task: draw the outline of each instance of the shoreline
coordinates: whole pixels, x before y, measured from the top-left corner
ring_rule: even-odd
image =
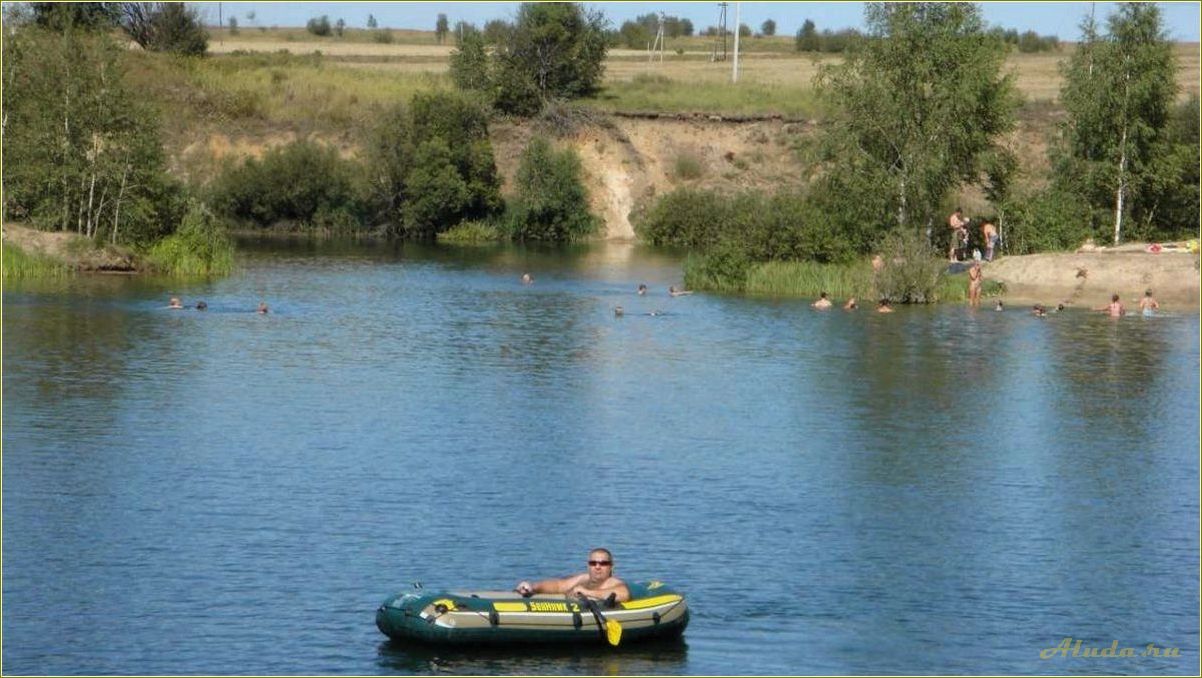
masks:
[[[1200,255],[1183,251],[1145,252],[1143,244],[1127,244],[1117,248],[1084,252],[1045,253],[1004,257],[982,265],[985,280],[1003,283],[1006,291],[989,299],[1001,299],[1006,305],[1043,304],[1053,307],[1062,302],[1069,308],[1093,308],[1107,304],[1112,294],[1118,293],[1125,305],[1132,309],[1149,288],[1164,310],[1196,313],[1200,311]],[[143,262],[127,249],[110,246],[93,246],[82,236],[69,232],[43,232],[18,224],[4,224],[4,246],[15,245],[25,252],[55,258],[73,270],[83,273],[135,275],[147,272]],[[261,233],[266,237],[312,237],[301,234]],[[379,240],[378,235],[362,234],[368,240]]]
[[[1165,310],[1199,313],[1199,255],[1182,252],[1163,252],[1156,254],[1145,252],[1143,246],[1131,244],[1112,250],[1064,253],[1046,253],[1005,257],[982,265],[984,278],[1005,284],[1005,292],[997,297],[1007,304],[1044,304],[1053,307],[1060,302],[1071,308],[1096,308],[1109,303],[1112,294],[1118,294],[1130,312],[1148,289]]]

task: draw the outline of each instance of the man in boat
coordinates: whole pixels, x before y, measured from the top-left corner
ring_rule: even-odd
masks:
[[[535,593],[566,594],[573,597],[581,595],[596,599],[605,599],[614,594],[616,602],[624,602],[630,600],[630,593],[624,582],[613,575],[614,560],[610,551],[604,548],[596,548],[589,552],[586,572],[559,579],[548,579],[535,582],[522,581],[518,583],[514,590],[527,598]]]

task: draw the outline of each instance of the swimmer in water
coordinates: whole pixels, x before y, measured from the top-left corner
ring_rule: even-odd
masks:
[[[265,315],[269,313],[269,309],[267,305],[264,301],[261,301],[258,306],[257,311],[258,314]]]
[[[179,297],[171,297],[169,303],[168,308],[173,309],[183,309],[183,305]]]
[[[1140,299],[1139,306],[1141,310],[1141,314],[1145,317],[1152,317],[1159,308],[1159,304],[1154,298],[1151,290],[1146,290],[1144,297]]]

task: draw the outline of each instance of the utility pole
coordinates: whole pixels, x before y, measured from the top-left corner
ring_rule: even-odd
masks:
[[[740,21],[741,15],[741,2],[735,2],[735,26],[734,49],[734,54],[732,74],[732,83],[737,84],[738,80],[739,60],[739,43],[741,30],[741,25]]]
[[[717,61],[725,61],[727,56],[726,41],[726,34],[727,12],[728,2],[720,2],[718,5],[720,9],[718,32],[718,38],[715,42],[714,47],[714,55],[712,60]],[[719,41],[721,45],[720,52],[718,46]]]
[[[658,50],[659,61],[662,63],[663,59],[664,41],[664,33],[665,13],[660,11],[659,16],[657,34],[650,50],[649,57],[649,63],[653,61]]]

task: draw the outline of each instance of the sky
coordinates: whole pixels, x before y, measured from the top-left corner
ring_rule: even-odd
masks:
[[[332,21],[342,17],[350,27],[364,27],[369,14],[374,15],[382,27],[432,30],[438,13],[446,13],[452,24],[462,19],[479,26],[491,19],[512,19],[519,3],[511,2],[197,2],[207,23],[216,24],[219,4],[223,20],[235,15],[241,26],[303,26],[312,17],[328,15]],[[1115,10],[1116,2],[981,2],[984,18],[990,25],[1057,36],[1062,40],[1075,41],[1079,36],[1079,22],[1095,5],[1098,22]],[[794,35],[806,18],[813,20],[818,29],[862,28],[863,2],[729,2],[727,25],[733,27],[737,3],[741,21],[758,31],[764,20],[771,18],[777,23],[777,35]],[[717,2],[587,2],[588,7],[601,9],[615,28],[639,15],[660,12],[691,20],[698,31],[718,23],[720,9]],[[1200,28],[1199,2],[1159,2],[1169,39],[1198,43]],[[252,22],[247,17],[252,11],[255,17]]]

